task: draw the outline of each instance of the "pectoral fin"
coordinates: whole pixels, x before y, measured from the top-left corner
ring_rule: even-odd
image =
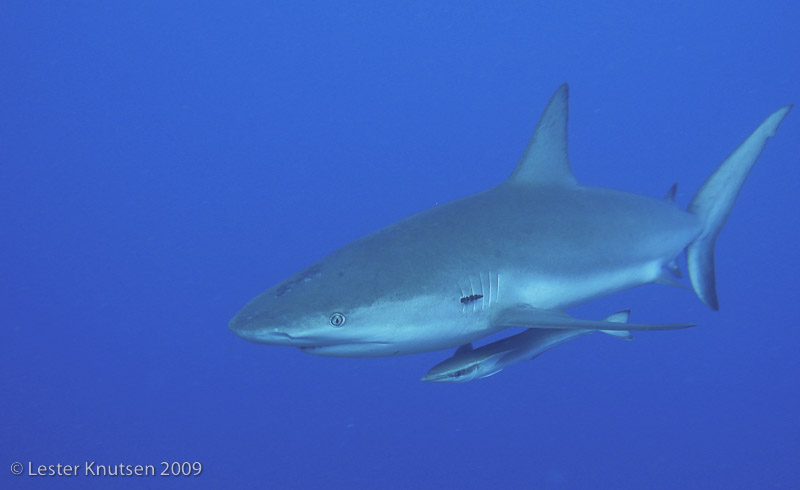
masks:
[[[681,329],[691,327],[696,325],[687,323],[666,324],[622,323],[618,321],[602,321],[579,319],[559,311],[538,309],[528,305],[522,304],[500,311],[493,320],[493,325],[502,327],[551,328],[616,331],[643,331]]]

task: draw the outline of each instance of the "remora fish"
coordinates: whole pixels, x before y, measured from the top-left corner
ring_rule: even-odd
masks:
[[[421,380],[430,382],[461,383],[494,375],[507,367],[520,361],[533,359],[542,353],[565,342],[592,332],[594,330],[533,328],[520,333],[474,349],[471,343],[460,346],[453,356],[431,368]],[[625,310],[606,317],[604,321],[624,323],[628,321],[630,310]],[[630,340],[632,338],[629,333],[621,331],[606,331],[606,333]]]
[[[506,181],[486,191],[433,208],[393,224],[353,242],[260,294],[239,311],[228,325],[240,337],[256,343],[292,346],[311,354],[346,357],[395,356],[457,347],[510,327],[622,330],[619,323],[584,320],[569,316],[562,310],[638,285],[669,280],[669,269],[678,255],[686,250],[690,279],[696,294],[711,308],[718,309],[713,260],[714,243],[754,162],[792,106],[783,107],[768,117],[707,179],[684,212],[671,202],[610,189],[578,185],[571,171],[567,151],[568,86],[564,83],[552,96],[517,167]],[[627,323],[624,330],[658,330],[692,326]]]

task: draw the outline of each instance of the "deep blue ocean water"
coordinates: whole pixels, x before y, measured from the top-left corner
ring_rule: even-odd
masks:
[[[0,4],[0,444],[0,488],[279,488],[800,489],[800,339],[798,297],[800,114],[796,108],[770,142],[746,185],[717,246],[717,277],[722,310],[711,312],[690,291],[653,284],[576,308],[575,315],[596,319],[632,307],[635,321],[699,323],[697,329],[637,334],[634,343],[592,334],[494,376],[462,385],[421,384],[419,378],[451,351],[375,360],[311,357],[291,348],[253,345],[233,336],[226,323],[254,295],[348,242],[413,213],[497,184],[510,175],[550,94],[565,80],[571,85],[570,153],[578,181],[660,197],[676,181],[683,207],[706,176],[774,109],[800,100],[800,4],[786,0],[767,2],[234,2],[6,2]],[[204,471],[197,477],[45,477],[10,474],[10,464],[85,464],[86,460],[109,465],[200,461]]]

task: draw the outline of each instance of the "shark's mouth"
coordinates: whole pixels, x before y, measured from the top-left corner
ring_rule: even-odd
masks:
[[[431,382],[460,383],[476,379],[477,375],[478,364],[474,364],[458,370],[438,373],[432,373],[429,371],[426,375],[421,378],[421,381]]]
[[[383,342],[361,342],[357,343],[347,343],[320,345],[297,346],[299,350],[309,354],[315,355],[337,357],[381,357],[401,354],[399,349],[391,343]]]

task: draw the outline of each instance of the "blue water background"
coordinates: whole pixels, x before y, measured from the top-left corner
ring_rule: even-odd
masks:
[[[282,488],[783,489],[800,488],[800,341],[797,260],[800,112],[791,112],[754,170],[717,245],[717,275],[722,311],[711,312],[689,291],[654,284],[579,307],[574,314],[594,319],[630,307],[636,321],[699,323],[693,330],[638,334],[632,343],[600,335],[587,336],[484,380],[457,386],[420,383],[419,378],[451,351],[382,359],[315,358],[290,348],[252,345],[229,333],[226,322],[254,295],[348,242],[408,215],[497,184],[510,174],[550,94],[564,81],[571,83],[570,154],[578,181],[661,197],[675,181],[683,207],[703,180],[771,111],[800,99],[800,4],[794,1],[746,2],[35,2],[6,0],[0,11],[0,488]],[[11,462],[83,464],[91,460],[106,464],[157,464],[161,461],[201,461],[205,472],[196,478],[51,478],[10,475]]]

